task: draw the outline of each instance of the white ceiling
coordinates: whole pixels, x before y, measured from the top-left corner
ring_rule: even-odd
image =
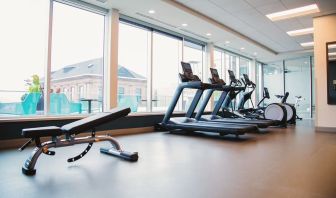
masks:
[[[254,52],[258,52],[257,59],[266,62],[304,55],[312,54],[312,50],[307,49],[300,46],[300,42],[306,42],[313,41],[313,36],[309,35],[294,37],[290,37],[286,32],[292,30],[312,27],[313,23],[312,19],[313,15],[291,19],[274,22],[270,21],[265,15],[271,13],[302,6],[317,3],[321,11],[320,15],[323,14],[335,13],[336,9],[336,0],[177,0],[177,2],[165,0],[107,0],[106,4],[95,0],[82,0],[108,9],[114,8],[117,9],[123,14],[190,36],[203,41],[210,42],[221,47],[253,57]],[[226,30],[226,26],[240,33],[244,36]],[[152,15],[147,13],[149,9],[153,9],[157,12]],[[181,23],[187,23],[189,27],[181,27]],[[205,34],[210,31],[212,36],[208,38]],[[224,44],[227,39],[231,42],[229,45]],[[245,48],[245,51],[240,51],[241,46]],[[272,51],[279,53],[276,56]],[[272,49],[268,50],[261,46]],[[210,18],[204,18],[204,15]],[[182,7],[177,4],[182,4]]]

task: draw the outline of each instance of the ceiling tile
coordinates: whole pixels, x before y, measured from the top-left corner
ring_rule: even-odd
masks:
[[[285,6],[287,9],[291,9],[304,6],[310,5],[316,3],[315,0],[281,0],[281,1]]]
[[[238,11],[250,9],[252,8],[250,4],[249,4],[243,0],[233,0],[235,1],[229,0],[207,0],[211,3],[212,3],[217,6],[220,7],[225,10],[229,12],[233,12]]]
[[[279,1],[272,4],[269,4],[258,7],[255,9],[257,10],[261,13],[265,15],[276,12],[282,11],[286,9],[283,4]]]
[[[246,2],[255,7],[258,7],[262,6],[276,3],[280,1],[281,0],[245,0]]]

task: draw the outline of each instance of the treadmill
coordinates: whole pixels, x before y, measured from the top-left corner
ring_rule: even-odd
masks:
[[[207,90],[207,92],[195,117],[196,120],[203,121],[209,121],[219,123],[224,123],[244,125],[254,125],[258,127],[259,128],[266,128],[270,126],[277,126],[278,124],[276,121],[263,119],[263,120],[258,119],[252,120],[253,119],[240,118],[234,119],[236,118],[224,118],[218,115],[218,113],[224,101],[228,96],[231,90],[236,88],[234,87],[225,85],[225,82],[221,79],[219,77],[217,69],[210,68],[211,73],[212,77],[210,80],[211,84],[216,85],[217,85],[215,89],[211,89]],[[217,90],[222,92],[211,114],[212,115],[203,115],[205,108],[213,93],[213,92]]]
[[[218,123],[195,120],[192,116],[201,97],[204,91],[208,89],[212,89],[215,85],[210,84],[201,82],[198,76],[193,75],[191,67],[189,63],[181,62],[183,73],[179,75],[181,82],[177,88],[175,92],[174,96],[160,125],[163,129],[170,130],[182,130],[190,132],[198,131],[203,132],[213,132],[218,133],[221,135],[233,134],[237,136],[242,135],[249,132],[254,132],[258,130],[257,126],[251,125],[243,125],[224,123]],[[184,117],[177,117],[171,118],[175,107],[184,89],[195,89],[197,90],[193,99]]]

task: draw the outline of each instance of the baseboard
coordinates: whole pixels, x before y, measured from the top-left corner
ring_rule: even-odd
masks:
[[[332,132],[336,133],[336,127],[315,127],[315,131],[318,132]]]
[[[109,134],[113,136],[113,137],[117,136],[126,135],[136,134],[153,132],[154,131],[154,127],[142,127],[140,128],[136,128],[122,129],[112,130],[100,131],[96,132],[96,135],[104,135]],[[0,140],[0,150],[8,149],[19,148],[26,142],[29,140],[25,138],[20,138],[18,139]],[[79,134],[75,137],[82,137],[90,135],[90,133],[82,133],[80,134]],[[41,140],[42,142],[51,140],[49,139],[51,138],[41,138]],[[33,146],[35,145],[33,144],[32,144]]]

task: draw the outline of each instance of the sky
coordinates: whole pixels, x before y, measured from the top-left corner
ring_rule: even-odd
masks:
[[[44,76],[44,70],[46,66],[47,54],[48,19],[49,1],[43,0],[17,0],[15,1],[2,1],[0,8],[0,22],[1,26],[0,41],[0,68],[2,74],[0,80],[0,90],[21,91],[16,93],[5,92],[1,92],[0,97],[0,101],[19,101],[21,95],[28,89],[24,80],[30,79],[33,74]],[[52,51],[52,66],[51,71],[56,70],[68,65],[95,58],[103,57],[104,31],[104,16],[88,12],[55,2],[54,5],[53,30]]]

